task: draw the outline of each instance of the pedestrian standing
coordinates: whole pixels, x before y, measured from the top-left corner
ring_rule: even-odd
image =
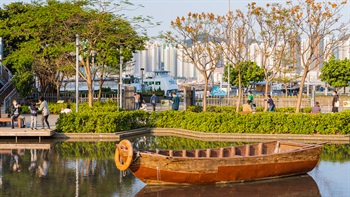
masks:
[[[19,103],[18,104],[16,100],[13,100],[13,105],[11,111],[11,128],[14,129],[14,121],[20,117],[20,114],[22,110],[21,109],[21,105]],[[19,125],[19,120],[17,120],[18,122]]]
[[[140,98],[139,103],[139,110],[142,106],[142,102],[143,104],[145,102],[143,98],[142,93],[139,93]]]
[[[35,129],[36,131],[37,129],[37,112],[38,108],[36,106],[35,102],[32,102],[30,106],[29,107],[31,116],[31,120],[30,125],[31,130]]]
[[[158,103],[158,98],[154,92],[153,93],[151,99],[150,97],[150,102],[152,105],[153,110],[154,112],[156,108],[156,104]]]
[[[337,95],[337,91],[334,91],[333,93],[332,108],[332,112],[334,113],[338,112],[338,109],[340,104],[339,100],[339,96]]]
[[[137,110],[141,107],[139,106],[140,104],[140,97],[139,93],[135,93],[134,98],[134,109]]]
[[[273,99],[272,100],[271,95],[268,95],[267,102],[269,106],[268,111],[270,112],[274,112],[275,105]]]
[[[252,110],[255,111],[255,108],[254,99],[253,95],[251,91],[248,91],[248,98],[249,104]]]
[[[49,110],[47,101],[43,98],[45,97],[40,97],[39,101],[40,105],[39,110],[42,111],[42,119],[41,117],[42,123],[42,129],[45,129],[45,121],[47,125],[47,127],[50,131],[50,126],[48,120],[48,119],[50,112]]]
[[[177,111],[179,108],[180,98],[176,95],[175,91],[173,94],[172,92],[172,99],[170,101],[172,104],[172,109]]]

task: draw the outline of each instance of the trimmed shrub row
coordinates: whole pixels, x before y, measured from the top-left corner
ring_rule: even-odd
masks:
[[[248,133],[271,134],[350,134],[350,118],[349,120],[350,113],[346,112],[331,114],[292,114],[273,112],[275,113],[259,113],[242,115],[233,113],[221,113],[203,112],[199,113],[184,111],[179,112],[173,111],[167,111],[156,114],[152,114],[154,122],[153,123],[153,127],[170,128],[180,128],[204,132],[227,133]]]
[[[207,108],[207,112],[228,112],[235,113],[236,109],[236,107],[234,106],[208,106]],[[282,108],[275,108],[275,112],[291,113],[295,113],[296,107],[286,107]],[[197,112],[201,112],[203,111],[203,107],[201,106],[191,106],[187,108],[187,111]],[[310,113],[312,109],[312,107],[304,107],[306,108],[301,108],[300,112],[301,111],[303,113]],[[260,106],[261,107],[256,107],[256,112],[262,112],[264,111],[264,107]],[[242,107],[241,105],[239,111],[242,111]]]
[[[157,113],[148,113],[141,110],[133,111],[126,111],[116,112],[117,108],[113,108],[112,104],[106,104],[90,108],[86,107],[77,113],[61,114],[56,124],[56,128],[58,132],[82,133],[110,133],[145,127],[176,128],[180,128],[204,132],[227,133],[248,133],[271,134],[350,134],[350,111],[345,111],[340,113],[328,114],[302,114],[275,112],[274,113],[260,112],[242,115],[230,112],[206,112],[178,111],[165,111]],[[223,106],[222,109],[227,109]]]

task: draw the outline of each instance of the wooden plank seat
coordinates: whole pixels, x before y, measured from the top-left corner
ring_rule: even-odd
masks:
[[[17,122],[18,128],[22,128],[22,123],[24,123],[24,117],[19,117],[17,118],[16,119],[15,117],[14,122]],[[11,125],[11,118],[5,117],[7,118],[0,117],[0,123],[10,123]]]

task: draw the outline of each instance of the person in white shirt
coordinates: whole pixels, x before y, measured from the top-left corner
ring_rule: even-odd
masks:
[[[50,112],[48,106],[48,104],[44,98],[45,97],[40,97],[39,101],[40,105],[39,110],[42,111],[42,119],[41,117],[42,123],[42,129],[45,129],[45,121],[47,125],[47,127],[50,131],[50,126],[48,120],[48,119]]]

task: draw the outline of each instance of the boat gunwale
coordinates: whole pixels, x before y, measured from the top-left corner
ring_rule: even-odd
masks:
[[[160,153],[145,151],[140,151],[134,150],[134,154],[138,154],[151,155],[157,157],[171,158],[182,159],[216,159],[214,160],[221,159],[236,159],[262,157],[266,157],[274,155],[279,155],[290,154],[294,152],[298,152],[311,149],[315,149],[324,146],[320,144],[306,144],[294,142],[280,141],[274,141],[270,142],[265,142],[261,144],[270,143],[276,143],[276,145],[279,143],[285,145],[295,145],[299,146],[294,149],[283,151],[283,152],[263,154],[253,155],[237,155],[225,157],[212,156],[208,157],[204,157],[186,156],[187,157],[179,156],[171,156]],[[246,145],[239,145],[241,146],[237,146],[223,147],[223,149],[229,149],[233,147],[238,148],[243,147],[241,148],[245,148]],[[213,150],[218,150],[222,148],[208,148],[208,149]],[[171,150],[158,150],[159,152],[164,151],[164,152],[168,152]],[[207,149],[196,149],[202,151],[206,151]],[[248,144],[251,145],[259,145],[255,143],[253,144]],[[184,151],[182,150],[172,150],[175,151]],[[185,150],[188,151],[196,151],[194,150]],[[157,150],[153,150],[151,151],[155,151]]]

